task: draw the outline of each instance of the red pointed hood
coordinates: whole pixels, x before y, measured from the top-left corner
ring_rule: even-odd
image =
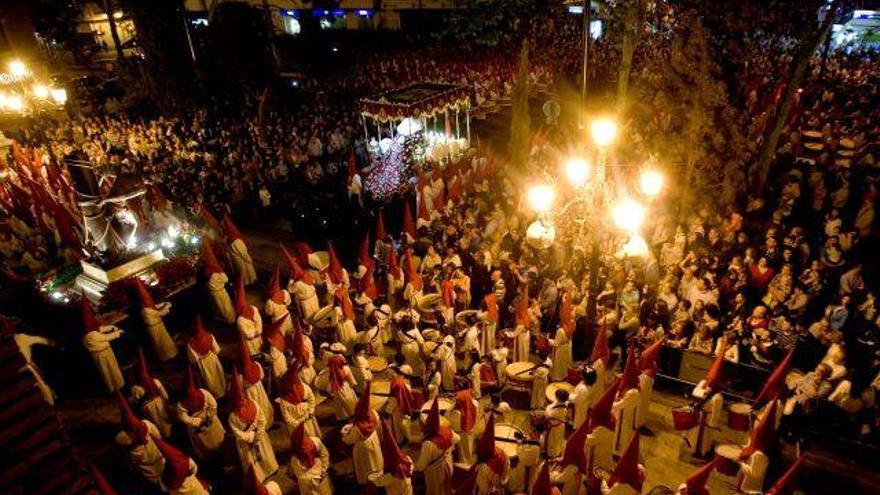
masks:
[[[222,230],[221,226],[219,222],[216,218],[202,203],[198,203],[197,208],[199,215],[211,228],[215,230],[217,234],[220,234]]]
[[[285,304],[285,298],[280,285],[280,268],[276,265],[274,268],[273,272],[267,287],[268,297],[275,303],[281,305]]]
[[[175,447],[156,436],[151,434],[154,442],[162,454],[166,461],[165,467],[162,476],[165,487],[173,490],[181,487],[184,482],[190,475],[190,458]]]
[[[87,298],[83,295],[81,299],[81,310],[83,327],[84,333],[95,331],[100,332],[100,328],[101,326],[96,317],[91,304]]]
[[[371,256],[370,245],[370,238],[369,233],[366,233],[360,245],[358,255],[358,264],[361,266],[368,267],[372,265],[373,261]]]
[[[300,422],[291,434],[291,447],[293,456],[302,464],[307,468],[311,468],[314,464],[318,453],[317,447],[310,437],[305,434],[304,426],[305,422]]]
[[[396,280],[402,280],[403,274],[399,262],[398,255],[395,249],[392,247],[389,251],[389,263],[388,274]]]
[[[559,495],[560,493],[559,489],[552,486],[550,475],[550,461],[544,461],[537,477],[531,488],[530,495]]]
[[[331,280],[334,284],[338,284],[342,283],[344,276],[343,269],[332,243],[333,242],[328,241],[327,246],[329,262],[328,265],[328,273]]]
[[[392,428],[387,420],[382,420],[382,434],[380,440],[380,444],[383,457],[383,471],[392,475],[400,479],[405,479],[411,476],[413,468],[413,463],[410,457],[405,455],[400,449]]]
[[[772,447],[776,439],[776,419],[777,401],[774,400],[757,423],[752,433],[749,443],[740,453],[740,460],[746,459],[757,451],[767,454],[769,449]]]
[[[710,476],[720,462],[720,458],[716,456],[713,460],[689,476],[686,481],[685,484],[687,488],[687,495],[711,495],[706,485],[707,485]]]
[[[441,293],[443,305],[447,308],[454,308],[455,298],[454,284],[452,280],[443,280],[441,283]]]
[[[233,411],[246,425],[250,425],[256,418],[257,410],[256,404],[245,396],[242,387],[237,368],[234,364],[227,398],[229,402],[233,407]]]
[[[570,340],[573,337],[576,326],[574,315],[573,305],[571,299],[571,295],[567,290],[563,294],[559,312],[560,328],[561,326]]]
[[[609,364],[611,354],[608,339],[607,331],[604,323],[599,325],[589,360],[591,364],[601,359],[606,368]]]
[[[371,408],[370,402],[371,394],[371,382],[367,381],[363,392],[359,398],[354,411],[353,420],[354,425],[359,429],[362,436],[365,437],[372,435],[378,425],[378,420]]]
[[[724,365],[724,357],[728,346],[724,346],[720,351],[716,357],[707,373],[705,380],[705,389],[715,392],[719,391],[720,383],[722,376],[722,372]]]
[[[205,273],[210,276],[216,273],[223,273],[224,271],[217,258],[214,252],[213,244],[209,239],[205,238],[202,242],[201,251],[202,261],[203,259]]]
[[[413,218],[410,206],[410,202],[408,200],[404,202],[403,223],[404,232],[410,237],[410,242],[416,241],[417,237],[417,232],[416,225]]]
[[[640,434],[636,432],[620,459],[608,482],[608,486],[612,487],[616,484],[620,483],[628,485],[634,489],[637,493],[641,493],[645,477],[643,469],[639,463],[639,450]]]
[[[657,370],[657,360],[666,340],[665,337],[656,341],[642,352],[639,357],[638,366],[639,372],[653,376]]]
[[[476,450],[478,463],[484,463],[493,471],[498,474],[502,474],[507,460],[506,454],[496,446],[495,439],[495,415],[491,413],[481,436],[477,439]]]
[[[339,287],[335,290],[334,297],[335,295],[336,304],[340,307],[345,318],[352,321],[355,317],[353,305],[348,294],[348,291],[343,287]]]
[[[574,465],[579,469],[581,473],[588,473],[589,469],[585,451],[585,443],[590,430],[590,426],[588,421],[584,421],[572,434],[567,440],[560,465],[563,468],[569,465]]]
[[[770,400],[778,395],[785,385],[785,379],[793,359],[794,349],[792,349],[774,370],[766,382],[752,405],[753,409],[757,409],[761,407]]]
[[[149,434],[146,424],[135,415],[131,409],[128,403],[121,393],[117,389],[116,394],[117,401],[120,409],[122,427],[135,443],[140,444],[145,444]]]
[[[248,384],[254,385],[261,380],[261,369],[260,365],[254,362],[249,352],[243,336],[239,332],[238,359],[238,365],[243,377]]]
[[[415,290],[418,291],[422,290],[423,286],[423,281],[421,276],[416,269],[414,262],[412,259],[411,250],[407,249],[405,252],[406,278],[407,282],[412,285]]]
[[[439,409],[439,401],[435,398],[427,415],[423,431],[425,440],[428,439],[438,434],[441,427]]]
[[[204,356],[209,352],[213,351],[213,336],[204,327],[200,314],[197,314],[191,335],[189,339],[188,343],[200,356]]]
[[[391,397],[395,398],[397,402],[397,406],[403,414],[408,414],[417,409],[419,405],[417,404],[412,392],[407,386],[405,380],[402,376],[398,376],[391,380],[390,389],[390,393]]]
[[[604,393],[595,404],[590,413],[589,421],[590,425],[588,429],[591,434],[596,428],[601,426],[613,431],[615,431],[616,421],[612,413],[612,407],[617,394],[618,389],[620,385],[620,379],[617,379]]]
[[[379,292],[374,280],[375,262],[369,266],[364,274],[359,281],[359,293],[363,294],[372,300],[374,300],[379,296]]]
[[[787,487],[790,483],[802,465],[805,459],[805,455],[801,454],[798,458],[786,471],[773,485],[764,495],[781,495],[787,491]]]
[[[227,242],[232,243],[236,240],[240,239],[244,242],[244,238],[240,231],[236,227],[228,213],[224,217],[223,221]]]
[[[237,281],[237,285],[235,297],[235,307],[237,315],[245,318],[249,320],[254,320],[255,317],[253,308],[247,303],[246,296],[246,292],[243,274],[239,274]]]
[[[420,192],[419,196],[418,207],[418,219],[429,224],[430,224],[431,218],[430,212],[428,210],[425,198],[424,192]]]
[[[299,377],[299,371],[291,367],[286,372],[282,378],[279,392],[282,399],[292,404],[300,404],[305,398],[305,388]]]
[[[185,394],[180,404],[189,412],[192,414],[203,410],[206,401],[204,393],[197,387],[192,369],[189,365],[187,369],[185,385]]]
[[[251,463],[245,476],[244,491],[244,495],[270,495],[270,493],[264,484],[260,480],[256,473],[253,463]]]
[[[118,495],[118,492],[112,487],[104,476],[94,464],[88,463],[99,495]]]
[[[149,292],[146,286],[142,280],[137,277],[132,277],[132,283],[136,292],[142,307],[156,309],[156,304],[152,296]]]
[[[528,326],[530,322],[529,306],[528,285],[527,282],[520,291],[520,294],[517,302],[515,314],[516,324],[519,325]]]
[[[149,398],[159,397],[161,394],[151,374],[142,348],[139,348],[138,353],[138,365],[139,383],[145,390]]]
[[[469,432],[474,429],[477,419],[477,412],[476,407],[473,402],[473,397],[469,388],[456,393],[455,398],[455,407],[459,412],[461,417],[460,424],[460,429],[465,432]]]
[[[312,285],[312,279],[311,275],[305,272],[300,265],[296,258],[291,255],[283,245],[279,244],[280,247],[286,259],[292,279],[296,281],[302,281],[308,284]]]
[[[627,392],[632,389],[638,389],[639,385],[639,381],[637,360],[635,356],[635,351],[633,346],[629,346],[626,363],[620,380],[620,386],[618,392],[618,396],[621,397]]]
[[[282,326],[291,315],[288,314],[278,320],[264,325],[262,338],[277,350],[283,353],[286,347],[284,337],[281,331]]]
[[[303,336],[301,324],[298,319],[293,319],[293,335],[291,348],[291,352],[296,363],[297,369],[304,367],[308,362],[310,355],[311,355],[306,347]]]
[[[385,228],[383,215],[380,209],[376,217],[375,236],[376,241],[383,241],[387,240],[388,236]]]
[[[309,244],[303,241],[294,241],[292,245],[297,254],[296,258],[299,263],[303,266],[309,266],[309,256],[314,253]]]

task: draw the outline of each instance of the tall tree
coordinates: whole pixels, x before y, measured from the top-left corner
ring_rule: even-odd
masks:
[[[509,147],[510,160],[512,165],[519,170],[523,169],[529,152],[530,144],[530,117],[529,94],[529,47],[527,41],[523,41],[519,59],[519,65],[512,97],[512,106],[511,127]]]
[[[620,112],[625,108],[628,95],[630,75],[632,71],[632,67],[633,59],[638,42],[644,26],[644,13],[646,0],[631,0],[625,11],[623,23],[623,30],[621,44],[621,60],[618,73],[617,96],[616,98],[618,109]]]
[[[808,23],[807,34],[801,37],[801,41],[790,66],[787,81],[778,111],[770,134],[763,145],[758,160],[754,166],[758,187],[763,191],[766,185],[771,165],[775,159],[779,141],[788,120],[797,90],[802,84],[808,67],[812,58],[820,47],[825,37],[829,34],[835,18],[843,0],[833,0],[823,20],[814,24]]]

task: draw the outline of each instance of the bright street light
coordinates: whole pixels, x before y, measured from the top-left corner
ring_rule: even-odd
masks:
[[[623,246],[622,249],[624,255],[630,257],[646,257],[649,253],[648,246],[644,238],[639,235],[632,235],[629,239]]]
[[[662,174],[655,170],[646,170],[641,173],[640,180],[640,188],[643,193],[650,198],[656,197],[661,191],[664,184],[664,178]]]
[[[16,95],[11,95],[6,98],[5,105],[8,109],[12,111],[19,112],[23,111],[24,107],[24,101],[20,96]]]
[[[61,105],[65,104],[68,99],[66,89],[62,88],[50,88],[49,92],[53,101],[58,104]]]
[[[16,59],[11,61],[8,66],[9,70],[12,75],[16,77],[20,77],[26,75],[28,71],[26,65],[20,60]]]
[[[617,124],[614,120],[607,118],[601,118],[591,122],[591,131],[594,142],[601,147],[606,147],[613,143],[616,137],[617,131]]]
[[[630,199],[623,199],[612,209],[612,217],[615,224],[620,229],[631,232],[637,231],[641,226],[644,220],[646,213],[645,208],[638,203]]]
[[[49,95],[49,88],[42,84],[37,83],[33,88],[33,92],[34,96],[41,99],[46,99]]]
[[[530,205],[537,213],[546,213],[550,208],[555,198],[555,192],[551,185],[544,184],[538,184],[531,187],[528,191],[527,198]]]
[[[589,175],[590,165],[586,160],[579,158],[572,158],[566,162],[565,167],[567,176],[572,185],[576,187],[584,186]]]

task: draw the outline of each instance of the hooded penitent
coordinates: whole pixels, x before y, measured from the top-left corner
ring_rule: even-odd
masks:
[[[196,318],[188,343],[193,350],[202,357],[213,350],[213,336],[205,329],[200,315],[197,313]]]
[[[291,346],[291,353],[295,363],[294,367],[298,369],[305,367],[308,363],[310,356],[305,344],[301,323],[298,319],[293,319],[293,334]]]
[[[244,238],[233,222],[231,218],[228,213],[224,217],[223,221],[227,242],[231,244],[235,241],[240,239],[240,240],[244,241]]]
[[[713,363],[708,371],[705,379],[704,388],[711,391],[719,391],[721,376],[724,364],[724,357],[726,350],[726,345],[717,355]]]
[[[411,475],[413,462],[408,456],[404,455],[400,449],[392,428],[389,424],[387,420],[382,420],[382,433],[380,443],[383,459],[383,471],[392,475],[400,479],[405,479]]]
[[[517,325],[528,326],[530,322],[528,288],[528,284],[524,284],[519,296],[516,307],[515,315],[516,323]]]
[[[776,440],[776,418],[777,402],[773,400],[760,419],[753,430],[749,443],[740,453],[739,458],[744,460],[751,456],[754,452],[760,451],[766,455]]]
[[[335,393],[337,392],[347,383],[348,375],[345,367],[347,364],[344,357],[340,355],[334,355],[328,359],[328,379],[331,390]]]
[[[417,292],[423,289],[423,282],[421,276],[418,272],[412,259],[411,251],[407,249],[405,252],[406,280]]]
[[[530,495],[559,495],[560,493],[559,489],[552,486],[550,476],[550,461],[545,461],[530,491]]]
[[[371,255],[370,248],[370,238],[369,233],[366,233],[360,245],[358,253],[358,264],[366,268],[370,266],[373,262]]]
[[[567,440],[564,450],[562,459],[559,464],[562,468],[572,465],[576,466],[583,475],[590,471],[587,460],[585,449],[585,443],[590,430],[590,426],[588,421],[584,421],[572,434]]]
[[[328,265],[327,272],[332,282],[337,285],[343,282],[344,274],[342,266],[339,260],[332,243],[328,241]]]
[[[281,380],[279,393],[281,398],[291,404],[298,404],[303,402],[305,398],[305,389],[303,384],[300,379],[298,372],[292,368],[289,368]]]
[[[300,422],[291,434],[291,444],[292,454],[306,469],[310,468],[314,465],[318,453],[317,447],[310,437],[305,434],[304,422]]]
[[[410,206],[410,202],[408,200],[404,202],[403,223],[404,232],[409,236],[411,243],[417,239],[417,232],[415,222],[414,222]]]
[[[643,470],[639,464],[639,446],[640,436],[638,432],[632,437],[629,445],[620,458],[617,465],[608,482],[609,487],[619,483],[628,485],[634,489],[637,493],[641,493],[644,481],[644,475]]]
[[[599,325],[589,360],[591,364],[601,359],[605,366],[608,366],[611,354],[608,339],[607,331],[604,324]]]
[[[614,432],[616,425],[616,421],[612,413],[612,409],[620,383],[620,379],[618,379],[608,388],[595,404],[590,411],[588,431],[591,433],[598,427],[602,426]]]
[[[242,335],[239,333],[238,358],[237,366],[246,382],[251,385],[254,385],[260,381],[262,377],[262,369],[260,365],[254,361],[249,352],[246,344]]]
[[[423,432],[425,440],[429,440],[433,442],[442,450],[446,450],[452,446],[452,432],[448,427],[442,426],[440,422],[439,405],[437,398],[435,398],[427,416]]]
[[[276,265],[274,268],[273,272],[267,287],[268,297],[275,303],[281,305],[285,304],[285,299],[284,294],[280,286],[280,268]]]
[[[311,275],[303,270],[296,258],[292,256],[289,252],[283,245],[279,244],[287,262],[291,278],[295,281],[301,281],[307,284],[312,284],[312,279]]]
[[[156,309],[156,304],[152,296],[149,292],[146,286],[141,279],[137,277],[132,277],[132,283],[139,300],[142,307],[147,308]]]
[[[499,475],[503,474],[505,464],[507,460],[507,456],[501,449],[496,446],[495,439],[495,414],[490,414],[484,431],[479,438],[476,445],[477,462],[485,464],[494,472]]]
[[[378,241],[383,241],[387,240],[388,236],[386,232],[383,215],[380,209],[377,215],[376,219],[375,234],[375,239]]]
[[[665,342],[665,337],[660,339],[659,339],[643,351],[639,357],[638,366],[638,372],[652,376],[657,372],[657,360]]]
[[[398,255],[395,249],[393,247],[388,250],[389,254],[389,263],[388,274],[396,280],[402,280],[403,272],[399,264]]]
[[[249,426],[256,418],[258,406],[244,395],[237,368],[234,365],[229,390],[227,396],[230,404],[233,406],[233,411],[241,420],[245,424]]]
[[[418,408],[418,405],[411,391],[407,386],[403,376],[399,375],[392,379],[390,386],[390,396],[396,399],[398,407],[402,415],[407,415]]]
[[[689,476],[686,481],[685,484],[687,488],[687,495],[711,495],[706,485],[712,472],[720,462],[720,458],[716,456],[713,460]]]
[[[618,390],[618,396],[621,397],[627,392],[632,389],[638,389],[639,385],[637,362],[633,346],[629,346],[626,363],[620,379],[620,386]]]
[[[224,271],[217,258],[214,252],[213,244],[209,239],[205,238],[202,243],[201,250],[201,254],[204,265],[204,270],[207,275],[210,276],[216,273],[223,273]]]
[[[149,370],[144,353],[142,348],[139,348],[138,355],[138,367],[139,385],[145,390],[147,398],[161,397],[161,393],[152,376]]]
[[[356,426],[364,438],[370,436],[375,430],[378,425],[378,420],[376,414],[372,411],[370,403],[371,391],[371,382],[367,380],[364,390],[359,399],[356,405],[352,420],[354,425]]]
[[[134,443],[141,444],[145,443],[149,435],[149,431],[145,423],[136,416],[131,409],[128,403],[119,391],[116,391],[117,401],[120,409],[121,419],[121,425],[123,429],[129,436]]]
[[[460,429],[465,432],[469,432],[472,431],[476,423],[477,417],[477,412],[470,389],[465,389],[456,393],[455,398],[455,408],[460,412]]]
[[[793,358],[794,350],[793,348],[777,366],[765,383],[752,405],[753,409],[758,409],[766,403],[772,398],[776,397],[784,388],[785,384],[785,379]]]
[[[237,287],[235,297],[235,307],[237,315],[249,320],[254,320],[254,309],[247,303],[244,279],[244,275],[239,275],[237,283]]]
[[[95,331],[100,332],[100,324],[95,315],[91,304],[84,295],[81,300],[81,309],[83,328],[84,333]]]
[[[280,328],[290,316],[289,314],[273,322],[271,322],[265,325],[262,336],[264,340],[277,350],[283,353],[285,350],[285,340]]]
[[[559,324],[563,329],[569,339],[572,339],[576,326],[574,315],[573,306],[571,300],[571,296],[566,290],[563,294],[559,312]]]
[[[179,403],[191,414],[196,413],[204,409],[205,403],[205,394],[196,385],[192,368],[188,366],[187,371],[185,385],[185,394]]]
[[[155,435],[151,435],[154,442],[162,454],[166,461],[162,477],[165,487],[173,490],[181,487],[186,479],[190,476],[190,458],[173,446]]]

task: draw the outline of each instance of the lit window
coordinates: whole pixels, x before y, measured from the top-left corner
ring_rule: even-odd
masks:
[[[284,29],[287,34],[292,35],[297,35],[301,33],[301,26],[299,21],[295,17],[289,16],[284,16],[283,19]]]

